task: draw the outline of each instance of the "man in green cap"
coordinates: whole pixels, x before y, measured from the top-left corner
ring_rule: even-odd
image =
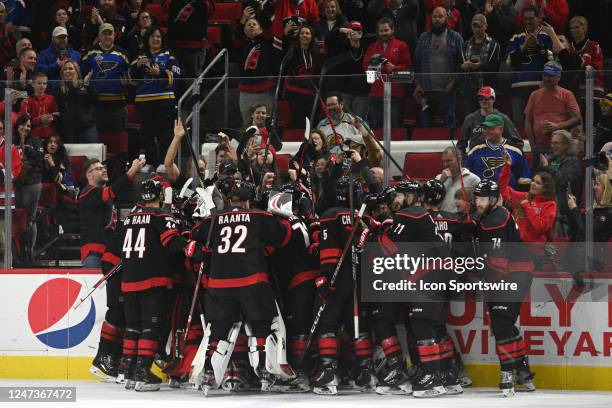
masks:
[[[513,188],[527,191],[531,181],[530,167],[528,162],[520,149],[507,143],[507,140],[503,137],[504,121],[502,117],[494,112],[486,116],[482,126],[484,129],[484,142],[473,147],[469,151],[466,160],[465,167],[483,180],[488,178],[496,182],[505,163],[504,154],[506,152],[510,155],[513,164],[510,184]]]

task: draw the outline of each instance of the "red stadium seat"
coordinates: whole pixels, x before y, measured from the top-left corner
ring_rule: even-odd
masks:
[[[128,118],[126,129],[131,130],[139,130],[141,126],[140,119],[137,112],[136,108],[134,104],[128,104],[127,106]]]
[[[166,26],[168,21],[168,15],[161,4],[156,4],[152,3],[146,5],[146,10],[153,15],[153,16],[158,24],[162,26]]]
[[[107,148],[107,153],[112,154],[123,152],[126,152],[128,149],[128,137],[127,132],[109,132],[107,133],[98,133],[98,138],[99,142],[106,144]]]
[[[403,124],[408,126],[412,126],[416,125],[419,119],[420,106],[418,104],[413,98],[406,98],[405,100],[403,120]]]
[[[283,141],[292,142],[301,142],[305,140],[304,135],[305,130],[303,129],[284,129],[283,132],[283,138],[282,136]]]
[[[391,140],[394,141],[403,141],[407,140],[407,130],[403,128],[392,128],[391,131]],[[383,129],[373,129],[373,131],[378,140],[383,140]]]
[[[450,140],[450,128],[414,128],[412,135],[412,140],[415,141],[438,140]]]
[[[276,160],[279,171],[284,172],[288,170],[289,164],[291,158],[291,154],[277,154],[276,156]]]
[[[218,46],[222,44],[222,27],[219,25],[209,25],[207,31],[207,40],[210,46],[211,45]]]
[[[291,112],[289,104],[287,100],[278,100],[277,105],[277,125],[282,127],[286,127],[290,124],[292,119]]]
[[[439,152],[422,153],[408,152],[407,151],[404,162],[404,174],[413,179],[425,180],[436,176],[442,169],[441,158],[443,153]]]
[[[221,21],[224,22],[232,22],[241,18],[243,12],[242,7],[242,2],[238,1],[234,1],[230,2],[214,2],[214,7],[210,8],[212,9],[211,15],[209,17],[209,22]]]
[[[87,183],[86,177],[86,173],[84,167],[87,157],[83,156],[71,156],[69,157],[73,179],[76,186],[82,186]]]

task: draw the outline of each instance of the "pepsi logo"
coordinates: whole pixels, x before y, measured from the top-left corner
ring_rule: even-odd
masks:
[[[96,311],[94,301],[90,299],[87,312],[87,302],[75,311],[71,310],[79,298],[83,285],[75,280],[67,278],[54,278],[40,285],[31,296],[28,307],[28,319],[30,327],[33,333],[41,342],[50,347],[58,349],[66,349],[71,348],[81,343],[89,336],[95,323]],[[73,319],[79,322],[74,324]]]

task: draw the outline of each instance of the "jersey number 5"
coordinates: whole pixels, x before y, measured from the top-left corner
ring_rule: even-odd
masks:
[[[129,259],[131,256],[131,252],[138,252],[138,258],[143,258],[146,249],[145,242],[145,228],[140,228],[138,231],[135,242],[132,248],[132,233],[133,231],[130,227],[126,232],[122,248],[126,259]]]
[[[244,242],[246,238],[247,234],[247,227],[244,225],[238,225],[234,227],[228,226],[223,227],[220,232],[221,244],[217,248],[217,252],[220,254],[224,254],[229,252],[234,253],[245,253],[245,248],[241,246]],[[237,236],[237,238],[232,246],[231,240],[233,236]]]

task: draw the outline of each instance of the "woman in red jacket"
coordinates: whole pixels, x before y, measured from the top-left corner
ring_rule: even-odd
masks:
[[[519,229],[521,240],[525,242],[530,242],[543,243],[547,242],[553,228],[557,213],[557,209],[556,196],[554,182],[552,175],[547,172],[538,172],[532,179],[531,185],[528,193],[517,191],[509,187],[509,183],[511,170],[511,160],[507,156],[506,163],[499,177],[498,182],[501,193],[504,200],[504,205],[511,208],[515,217]]]

